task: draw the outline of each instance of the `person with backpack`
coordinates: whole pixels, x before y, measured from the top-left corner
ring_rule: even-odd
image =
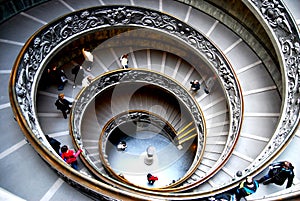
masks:
[[[253,178],[248,176],[245,181],[241,182],[237,188],[236,188],[234,193],[236,198],[236,201],[240,201],[242,197],[243,198],[252,194],[256,192],[259,186],[259,183],[255,180],[253,180]]]
[[[293,165],[290,162],[286,161],[280,161],[282,162],[277,162],[273,163],[269,166],[269,170],[267,174],[259,179],[258,181],[259,183],[263,183],[265,185],[272,183],[274,183],[278,185],[283,185],[286,180],[288,180],[286,187],[287,188],[291,187],[292,183],[293,183],[294,173],[293,169],[294,169]]]

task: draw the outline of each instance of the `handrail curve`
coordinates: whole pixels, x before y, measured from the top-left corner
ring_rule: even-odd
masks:
[[[37,89],[36,82],[40,79],[42,72],[52,55],[71,40],[83,34],[103,27],[112,26],[139,26],[167,33],[189,45],[211,64],[211,67],[217,72],[224,87],[225,94],[229,100],[231,124],[230,125],[229,139],[232,144],[237,140],[242,118],[242,111],[241,95],[238,83],[230,66],[223,56],[208,39],[192,28],[176,19],[156,11],[127,6],[120,7],[116,6],[109,6],[99,8],[97,7],[75,12],[45,26],[28,40],[22,49],[15,64],[11,75],[10,84],[10,95],[14,112],[23,126],[23,129],[31,135],[36,136],[35,140],[43,142],[43,146],[48,146],[39,125],[36,112],[35,99]],[[228,147],[224,152],[224,158],[229,158],[226,154],[230,152],[233,147]]]
[[[180,107],[184,107],[180,111],[188,111],[193,119],[198,136],[197,137],[197,148],[196,155],[194,161],[191,165],[191,167],[186,175],[192,174],[199,163],[202,157],[203,151],[203,146],[205,146],[205,137],[206,133],[205,128],[205,122],[201,110],[196,102],[184,88],[179,86],[176,82],[167,77],[149,70],[141,69],[132,69],[124,70],[120,69],[109,72],[94,79],[92,83],[77,95],[75,104],[74,104],[71,118],[73,123],[71,123],[71,129],[73,132],[72,134],[77,146],[82,146],[82,135],[80,126],[82,125],[77,122],[82,122],[83,115],[86,109],[92,100],[99,94],[104,90],[112,86],[116,86],[122,83],[141,83],[150,84],[161,88],[176,97],[182,102]],[[86,160],[91,162],[87,156]],[[180,181],[184,180],[182,178]],[[187,176],[183,177],[186,178]]]

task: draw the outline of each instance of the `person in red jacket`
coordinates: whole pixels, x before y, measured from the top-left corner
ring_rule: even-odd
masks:
[[[151,175],[153,174],[148,173],[147,175],[147,179],[149,184],[153,185],[156,180],[158,180],[158,177]]]
[[[65,145],[61,147],[61,158],[67,163],[71,165],[71,167],[77,170],[78,170],[77,159],[78,155],[83,151],[80,149],[75,153],[74,151],[69,149],[67,145]]]

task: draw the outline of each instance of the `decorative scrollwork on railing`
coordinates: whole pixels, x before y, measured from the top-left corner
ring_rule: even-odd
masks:
[[[202,113],[193,98],[189,95],[185,89],[172,80],[160,74],[151,71],[139,70],[117,70],[99,77],[80,94],[73,108],[73,133],[74,137],[79,145],[82,144],[81,139],[79,124],[81,120],[83,114],[86,107],[93,98],[103,90],[108,87],[113,86],[117,84],[124,83],[138,82],[150,84],[160,87],[172,94],[184,103],[186,107],[191,114],[197,127],[198,139],[198,153],[200,157],[203,146],[204,142],[204,135],[205,129]]]
[[[197,31],[187,25],[172,17],[155,11],[140,8],[130,7],[103,7],[99,8],[95,8],[73,13],[58,21],[50,24],[38,33],[35,36],[26,47],[25,53],[18,69],[17,84],[15,88],[19,104],[26,119],[31,128],[34,128],[36,123],[33,119],[36,119],[34,112],[31,110],[34,98],[30,94],[32,83],[40,75],[36,73],[47,56],[55,51],[55,49],[80,34],[107,26],[122,26],[126,25],[131,26],[137,26],[153,28],[166,32],[171,35],[178,36],[182,40],[191,45],[207,59],[218,73],[225,87],[225,91],[230,101],[230,110],[236,110],[231,113],[232,124],[228,139],[232,141],[231,144],[236,141],[242,118],[241,96],[239,86],[232,70],[226,60],[213,44]],[[225,155],[231,150],[231,145],[225,151]],[[26,95],[21,91],[27,91]]]
[[[147,28],[162,32],[183,42],[190,46],[211,64],[212,68],[219,76],[220,80],[223,84],[225,93],[228,99],[230,114],[230,130],[227,143],[223,153],[223,159],[228,158],[229,154],[233,147],[232,145],[236,142],[241,124],[242,118],[242,100],[239,85],[229,64],[221,53],[205,36],[186,24],[175,18],[157,11],[137,7],[125,6],[105,6],[101,7],[95,7],[71,13],[66,16],[46,25],[27,42],[22,50],[15,68],[13,79],[16,83],[12,83],[12,93],[19,114],[24,117],[24,122],[29,133],[33,133],[38,138],[43,134],[38,123],[37,115],[35,110],[36,106],[34,101],[37,88],[35,83],[39,80],[46,65],[49,61],[52,55],[61,49],[71,41],[78,39],[81,35],[108,27],[113,28],[128,26]],[[168,81],[162,81],[160,76],[156,74],[156,82],[160,84],[165,84],[169,87],[173,87],[173,93],[180,97],[190,108],[191,113],[194,115],[199,133],[203,133],[203,122],[198,109],[190,98],[180,95],[181,89],[176,86],[172,86]],[[92,94],[100,90],[101,86],[95,86],[93,85],[84,91],[85,95],[80,97],[76,102],[82,106],[88,101]],[[123,80],[128,76],[141,76],[128,73],[121,76]],[[80,125],[80,118],[75,118],[73,124]],[[80,138],[78,129],[74,129],[75,137]],[[203,136],[199,135],[199,143],[203,141]],[[102,84],[107,84],[106,80]],[[132,79],[133,77],[127,78]]]
[[[285,91],[283,99],[285,103],[283,107],[281,118],[277,128],[271,140],[266,148],[249,169],[249,171],[253,171],[260,165],[274,155],[292,136],[299,122],[300,98],[300,43],[299,32],[294,22],[282,2],[277,0],[271,0],[265,1],[253,0],[251,1],[256,9],[263,17],[266,21],[273,35],[277,40],[280,45],[279,49],[280,57],[282,57],[283,61],[281,61],[282,69],[282,74],[284,74],[286,83]]]
[[[139,124],[143,123],[148,126],[142,126],[142,129],[149,131],[153,131],[155,132],[159,131],[160,134],[166,137],[176,146],[178,145],[178,139],[176,139],[176,134],[174,129],[167,121],[162,119],[162,118],[152,114],[148,112],[147,113],[142,111],[131,111],[128,113],[121,114],[118,116],[113,118],[113,120],[108,123],[105,127],[100,137],[100,146],[99,150],[105,152],[107,143],[112,132],[121,125],[130,122],[134,122],[134,124]],[[105,155],[105,153],[101,153],[100,155]]]
[[[122,114],[119,116],[114,118],[106,127],[103,134],[105,139],[106,140],[114,129],[118,127],[122,124],[129,122],[142,123],[151,124],[155,126],[161,131],[164,131],[160,134],[164,134],[168,139],[175,140],[176,134],[174,130],[170,124],[166,121],[155,115],[141,111],[131,111],[128,113]],[[104,141],[102,146],[106,147],[105,146],[106,144]],[[149,128],[149,125],[145,127]]]
[[[275,29],[280,28],[290,33],[292,33],[292,31],[287,19],[286,16],[284,7],[281,4],[281,2],[276,0],[277,1],[263,1],[261,5],[260,3],[261,9],[260,7],[261,12],[266,20],[267,20],[270,26]],[[256,4],[258,5],[257,1]]]
[[[188,173],[195,171],[203,153],[203,149],[205,138],[205,127],[202,112],[193,98],[189,94],[187,90],[174,81],[160,74],[147,70],[135,69],[137,70],[116,70],[98,77],[76,97],[77,100],[73,106],[72,119],[72,124],[73,138],[78,145],[79,146],[83,145],[80,125],[79,122],[82,122],[83,115],[87,107],[95,98],[107,89],[125,83],[143,83],[161,88],[178,99],[183,108],[177,108],[184,110],[189,112],[190,116],[185,116],[183,119],[194,122],[197,134],[197,149],[195,152],[195,158]],[[100,128],[105,130],[102,139],[106,139],[108,133],[120,124],[124,123],[126,120],[130,119],[129,121],[140,118],[145,117],[145,113],[130,113],[130,112],[115,118],[106,128]],[[101,175],[101,172],[99,168],[94,165],[92,160],[90,160],[88,156],[84,156],[85,160]],[[155,123],[166,129],[164,125],[167,123],[156,118],[154,122]],[[101,156],[105,156],[105,152],[103,151],[104,145],[101,145]],[[174,131],[170,132],[167,132],[172,134],[173,140],[176,143]],[[105,166],[109,166],[105,163],[106,157],[102,157]],[[165,131],[170,131],[171,127]]]

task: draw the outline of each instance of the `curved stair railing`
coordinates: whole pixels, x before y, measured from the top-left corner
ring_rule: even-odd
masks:
[[[173,81],[159,74],[150,71],[142,70],[119,70],[117,71],[113,71],[97,78],[76,97],[76,101],[73,107],[73,110],[71,118],[71,129],[73,137],[74,138],[78,148],[83,145],[82,140],[84,133],[82,133],[81,124],[86,108],[93,100],[99,94],[103,91],[113,86],[129,83],[141,83],[155,85],[158,87],[162,88],[172,94],[180,100],[184,105],[180,104],[180,112],[184,113],[188,110],[192,116],[193,122],[197,136],[197,149],[195,158],[193,164],[191,164],[191,167],[187,174],[191,174],[190,171],[192,171],[199,162],[201,158],[203,147],[205,144],[205,127],[203,117],[201,116],[202,112],[197,106],[197,104],[185,90],[179,86]],[[120,112],[129,112],[125,110]],[[172,93],[169,89],[173,89]],[[115,114],[119,116],[119,113]],[[183,115],[188,117],[186,114]]]
[[[73,17],[66,17],[64,22],[66,26],[62,26],[62,20],[58,24],[48,25],[49,29],[39,33],[25,46],[23,58],[23,62],[18,70],[13,72],[13,77],[18,77],[16,83],[12,83],[12,91],[13,97],[19,99],[19,102],[23,102],[17,110],[26,118],[22,119],[32,126],[29,132],[40,138],[47,144],[37,123],[34,111],[30,109],[34,107],[34,97],[30,98],[31,95],[24,93],[27,89],[32,89],[32,95],[34,94],[35,88],[34,81],[39,79],[39,75],[43,68],[38,66],[46,63],[47,55],[53,53],[62,45],[73,38],[80,36],[79,32],[83,32],[86,30],[78,30],[78,33],[73,34],[72,29],[72,25],[68,24]],[[99,15],[105,19],[107,13],[121,12],[122,18],[113,16],[107,22],[110,26],[114,24],[119,26],[121,25],[135,22],[139,24],[144,21],[141,25],[156,28],[157,24],[154,23],[157,19],[161,28],[161,23],[166,23],[165,30],[177,37],[178,33],[173,31],[177,28],[179,31],[184,29],[189,32],[186,36],[185,39],[188,44],[192,44],[196,50],[198,49],[203,56],[209,59],[213,66],[219,70],[221,74],[221,79],[224,83],[229,98],[235,98],[234,101],[229,101],[231,104],[232,114],[232,118],[235,123],[232,129],[233,141],[237,140],[237,136],[241,118],[240,106],[241,104],[236,101],[241,100],[236,97],[241,97],[240,93],[237,91],[238,85],[234,86],[236,82],[233,78],[232,70],[226,66],[226,60],[222,58],[222,55],[217,52],[213,52],[213,49],[208,52],[209,48],[212,44],[205,40],[193,30],[191,30],[187,27],[183,28],[181,23],[177,22],[178,26],[176,24],[176,20],[164,15],[164,17],[167,21],[161,21],[160,14],[154,11],[147,11],[148,16],[141,12],[140,8],[136,10],[130,7],[127,9],[123,7],[106,7],[99,9],[95,9],[95,18],[88,17],[86,22],[88,26],[83,27],[92,31],[98,26],[93,21],[97,19],[96,16]],[[58,33],[59,29],[62,34],[59,40],[52,38],[51,40],[52,33]],[[85,18],[90,15],[88,11],[83,11],[81,17]],[[135,16],[136,17],[127,19],[123,13],[127,13]],[[26,51],[25,49],[32,45],[34,51]],[[103,26],[104,21],[100,20],[98,25]],[[75,119],[74,123],[79,125],[79,122]],[[207,43],[206,46],[202,46],[201,43]],[[86,23],[80,20],[78,23]],[[26,111],[24,106],[28,104]],[[34,55],[41,55],[41,57],[37,57]],[[227,150],[225,154],[228,158]],[[93,22],[92,25],[88,23]]]
[[[176,135],[178,142],[179,146],[180,145],[189,140],[192,138],[193,138],[198,134],[194,133],[196,128],[192,126],[192,123],[194,122],[191,122],[189,123],[180,130],[177,133],[177,137]]]
[[[276,39],[279,46],[274,45],[279,61],[285,85],[283,88],[284,89],[285,97],[283,102],[282,113],[277,129],[265,150],[256,160],[250,169],[252,172],[262,161],[267,162],[270,156],[274,154],[273,149],[279,149],[291,140],[299,121],[299,105],[298,103],[300,94],[299,87],[299,71],[296,66],[299,66],[300,61],[296,55],[300,53],[297,47],[300,43],[299,36],[299,31],[296,27],[296,25],[281,2],[271,2],[266,4],[254,1],[252,2],[247,2],[248,9],[254,10],[260,15],[259,18],[264,24],[271,31],[270,35]],[[273,11],[281,16],[269,16],[269,12]]]
[[[111,143],[109,139],[112,134],[116,128],[125,124],[132,126],[138,126],[140,131],[144,130],[148,131],[152,131],[159,134],[164,136],[172,142],[176,147],[178,143],[176,139],[176,133],[172,126],[166,121],[159,116],[152,114],[147,111],[138,111],[129,111],[118,116],[109,121],[105,127],[104,127],[103,131],[100,135],[99,140],[99,149],[101,161],[110,173],[116,178],[120,178],[119,174],[116,174],[116,171],[112,170],[115,169],[110,165],[108,153],[107,153],[109,149],[107,145]],[[122,180],[126,183],[128,183],[128,179],[125,179],[125,175],[123,173]]]
[[[299,46],[299,35],[298,30],[293,30],[293,22],[287,17],[289,16],[284,10],[284,5],[279,10],[286,17],[284,22],[277,24],[272,24],[274,30],[282,48],[277,50],[282,57],[287,62],[281,62],[284,77],[287,81],[285,86],[287,91],[285,101],[283,108],[283,116],[280,121],[278,128],[272,140],[263,155],[256,160],[253,166],[246,172],[252,174],[263,167],[265,165],[277,154],[279,149],[283,146],[283,144],[289,141],[299,121],[299,108],[298,104],[299,96],[299,72],[296,70],[300,60],[295,56],[298,52],[297,47],[297,43]],[[15,70],[11,80],[12,89],[11,93],[13,96],[11,102],[15,103],[19,100],[20,106],[13,104],[16,116],[24,125],[23,129],[28,128],[33,131],[26,131],[37,137],[33,141],[44,141],[44,138],[40,131],[39,127],[35,125],[36,121],[34,109],[35,107],[31,102],[35,99],[30,97],[34,94],[34,92],[26,94],[26,90],[30,91],[35,88],[34,82],[39,79],[37,74],[42,70],[37,68],[40,66],[35,64],[36,61],[43,61],[38,57],[31,57],[34,55],[39,55],[35,53],[26,54],[25,48],[22,53],[25,53],[24,60],[27,60],[22,67],[17,70]],[[258,8],[273,9],[272,5],[270,6],[261,4],[253,1]],[[275,19],[269,19],[269,23],[273,23]],[[35,45],[39,44],[39,40],[35,40]],[[17,63],[21,63],[20,56]],[[34,62],[30,64],[30,59],[34,60]],[[265,18],[269,17],[263,12]],[[46,142],[41,146],[47,146]],[[250,2],[248,7],[252,8]],[[296,36],[291,33],[298,33]],[[15,84],[12,80],[18,81]],[[47,51],[47,47],[43,50]]]

